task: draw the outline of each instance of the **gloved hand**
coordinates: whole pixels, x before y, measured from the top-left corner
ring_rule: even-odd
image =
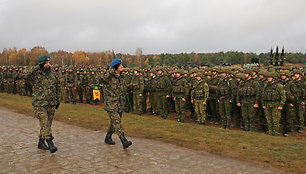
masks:
[[[57,103],[56,107],[54,108],[57,110],[59,108],[60,104],[61,103]]]

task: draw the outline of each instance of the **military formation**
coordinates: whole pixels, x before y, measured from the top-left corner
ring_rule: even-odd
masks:
[[[301,133],[305,124],[305,108],[306,90],[305,69],[295,67],[275,66],[271,66],[264,68],[253,67],[244,69],[231,67],[193,68],[187,70],[183,68],[163,66],[149,67],[143,68],[136,67],[132,68],[123,68],[122,74],[127,86],[127,92],[125,99],[124,112],[133,112],[140,116],[145,113],[150,113],[155,116],[159,115],[163,119],[167,119],[168,115],[172,112],[176,113],[177,121],[184,123],[188,117],[200,125],[205,125],[209,122],[218,125],[227,130],[233,127],[239,127],[246,131],[253,131],[264,130],[270,135],[279,135],[280,131],[285,136],[289,136],[291,132],[295,131]],[[82,103],[96,105],[104,102],[106,85],[103,81],[110,67],[79,66],[63,66],[53,65],[52,67],[60,83],[62,102],[76,104],[77,102]],[[18,94],[23,96],[32,95],[32,88],[26,75],[33,67],[4,66],[0,68],[0,92],[4,92],[14,94]],[[100,99],[93,100],[93,85],[99,85],[101,94]]]

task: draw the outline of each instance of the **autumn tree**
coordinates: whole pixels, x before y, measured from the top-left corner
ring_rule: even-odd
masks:
[[[31,66],[36,65],[36,62],[37,58],[43,55],[48,55],[47,49],[46,51],[44,47],[37,46],[33,48],[32,48],[30,52],[30,64]]]

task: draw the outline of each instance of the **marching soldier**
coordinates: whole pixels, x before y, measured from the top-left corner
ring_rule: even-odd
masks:
[[[105,109],[107,112],[110,118],[110,125],[109,129],[105,138],[105,143],[112,145],[116,144],[115,143],[112,139],[111,137],[113,133],[117,134],[119,137],[122,143],[124,149],[125,149],[132,145],[132,142],[127,140],[125,136],[124,130],[121,123],[122,112],[124,111],[124,104],[126,96],[127,87],[123,77],[121,73],[122,71],[123,66],[120,64],[122,63],[121,59],[117,58],[116,58],[110,64],[111,68],[110,69],[105,76],[101,80],[105,86]]]
[[[37,59],[38,65],[34,67],[34,69],[29,72],[28,76],[32,84],[33,90],[33,95],[32,99],[33,99],[32,105],[34,106],[34,112],[35,116],[39,119],[41,130],[40,128],[40,132],[38,146],[39,149],[48,150],[52,153],[56,152],[57,150],[53,143],[53,139],[51,127],[55,111],[55,109],[58,109],[60,104],[60,98],[61,93],[59,83],[58,83],[53,70],[50,66],[50,56],[42,56]],[[48,146],[44,143],[47,142]]]

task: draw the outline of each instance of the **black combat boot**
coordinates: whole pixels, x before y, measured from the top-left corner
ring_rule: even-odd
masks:
[[[115,145],[115,143],[112,139],[111,137],[113,133],[112,134],[109,130],[109,132],[107,132],[105,139],[105,143],[111,145]]]
[[[49,148],[51,154],[52,153],[53,153],[57,151],[57,149],[54,145],[52,140],[54,139],[52,138],[46,140],[48,144],[50,149]]]
[[[124,135],[120,136],[119,137],[122,143],[124,149],[125,149],[132,145],[132,142],[127,140]]]
[[[38,147],[40,149],[45,150],[49,150],[49,148],[45,143],[45,139],[43,138],[39,138]]]

